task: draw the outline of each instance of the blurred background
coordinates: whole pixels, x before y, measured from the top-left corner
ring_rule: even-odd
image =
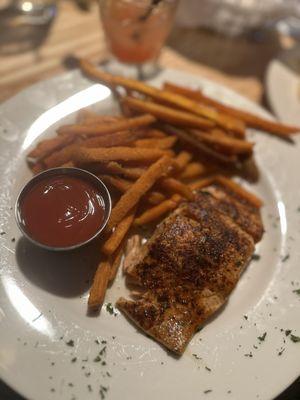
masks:
[[[76,67],[75,57],[85,57],[96,63],[103,63],[111,59],[111,52],[118,61],[139,65],[154,57],[161,67],[172,67],[214,80],[269,108],[281,119],[294,124],[300,124],[300,0],[180,0],[106,0],[0,0],[0,103],[32,84]],[[130,14],[124,20],[124,8],[121,16],[119,7],[129,7],[132,14],[137,3],[146,3],[145,8],[139,19],[139,24],[143,23],[145,32],[134,26],[128,30],[127,24]],[[277,400],[300,400],[300,381],[298,380]],[[5,400],[22,399],[4,385],[0,383],[0,398]],[[155,24],[159,23],[159,15],[154,12],[157,7],[165,21],[158,30]],[[129,38],[135,44],[131,53],[130,48]],[[150,45],[154,43],[160,43],[155,48]],[[150,53],[143,53],[146,47]]]
[[[180,0],[173,29],[161,53],[160,62],[161,66],[171,66],[217,80],[259,103],[264,99],[264,80],[269,63],[291,49],[295,50],[300,37],[300,0]],[[0,102],[16,93],[21,89],[39,80],[50,77],[66,69],[73,68],[73,56],[86,57],[95,62],[101,62],[108,58],[108,51],[99,14],[99,0],[0,0]],[[299,56],[294,56],[291,66],[299,72],[300,65]]]

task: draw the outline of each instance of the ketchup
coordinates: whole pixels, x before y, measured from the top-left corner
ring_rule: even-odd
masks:
[[[95,235],[101,226],[104,219],[104,210],[105,204],[102,196],[93,184],[88,181],[81,178],[64,175],[58,175],[45,178],[38,182],[25,194],[20,203],[21,222],[25,231],[35,240],[45,245],[53,247],[69,247],[86,241]]]

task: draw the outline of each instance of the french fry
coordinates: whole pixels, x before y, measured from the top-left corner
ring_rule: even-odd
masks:
[[[43,171],[45,168],[44,164],[42,162],[39,162],[35,163],[32,167],[31,165],[31,170],[34,174],[35,175]]]
[[[253,143],[238,139],[225,134],[221,131],[216,129],[209,132],[210,133],[195,130],[191,130],[191,133],[197,137],[200,141],[208,145],[211,145],[218,148],[229,154],[244,154],[251,155],[253,150]]]
[[[159,204],[165,200],[166,198],[162,193],[155,191],[154,191],[147,193],[143,198],[150,204],[155,205]]]
[[[119,121],[124,120],[125,118],[117,116],[109,116],[103,115],[99,115],[96,117],[91,117],[85,120],[82,124],[87,125],[91,125],[104,124],[110,124]]]
[[[221,175],[217,175],[214,180],[214,181],[218,183],[222,186],[226,188],[227,187],[228,188],[242,198],[243,198],[257,208],[260,208],[263,204],[262,200],[252,193],[249,192],[236,183],[230,179],[226,178],[226,177]]]
[[[151,139],[153,138],[147,139],[141,139],[137,140],[133,143],[135,147],[150,148],[168,149],[174,146],[177,140],[177,138],[173,136],[169,136],[169,137],[157,139]]]
[[[219,102],[205,95],[199,90],[194,90],[181,87],[169,82],[164,84],[164,86],[167,90],[186,96],[195,100],[201,103],[212,107],[233,117],[243,120],[247,126],[268,132],[276,135],[285,137],[300,132],[300,127],[292,126],[273,121],[260,117],[256,115],[233,107]]]
[[[73,144],[53,153],[47,157],[43,160],[47,168],[52,168],[60,166],[72,160],[73,154],[77,147],[77,144]]]
[[[148,114],[126,119],[117,120],[110,123],[104,122],[94,125],[79,125],[77,124],[61,126],[57,131],[58,135],[65,135],[73,137],[87,137],[101,135],[105,135],[115,133],[121,131],[139,128],[151,125],[151,124],[157,120],[154,116]]]
[[[148,149],[136,148],[124,147],[102,148],[91,148],[77,147],[73,153],[74,161],[78,163],[83,163],[113,161],[121,160],[125,162],[128,161],[132,161],[151,162],[156,160],[165,155],[170,154],[166,151],[158,149]]]
[[[78,111],[76,120],[77,124],[84,125],[88,125],[100,123],[110,123],[121,119],[123,118],[119,116],[101,115],[100,115],[90,110],[90,109],[85,108]]]
[[[55,137],[50,139],[46,139],[38,143],[36,147],[27,155],[27,159],[32,160],[41,160],[48,156],[52,153],[56,151],[61,149],[72,142],[74,140],[70,137]]]
[[[181,200],[181,196],[177,195],[173,195],[170,199],[164,201],[160,204],[155,206],[154,207],[147,210],[142,214],[134,220],[134,225],[137,226],[141,226],[145,224],[147,224],[156,220],[168,212],[176,208],[180,200]]]
[[[61,166],[65,168],[75,167],[75,163],[74,165],[73,161],[70,161],[66,162],[66,163]]]
[[[75,141],[76,143],[65,147],[58,151],[54,152],[49,156],[45,158],[45,163],[48,168],[60,166],[70,161],[72,157],[73,151],[77,145],[88,148],[105,147],[110,147],[123,145],[127,145],[132,142],[139,138],[143,135],[143,131],[121,131],[110,135],[106,135],[98,137],[93,137],[88,139]]]
[[[160,177],[167,174],[169,170],[172,165],[172,160],[169,156],[164,156],[157,161],[147,169],[147,170],[131,187],[126,193],[122,195],[120,199],[112,210],[110,218],[107,226],[109,231],[118,224],[133,207],[135,207],[141,198],[155,183]]]
[[[210,177],[203,178],[195,181],[187,185],[189,186],[192,191],[201,189],[210,185],[214,182],[215,176],[208,176]]]
[[[238,159],[237,155],[222,154],[203,143],[202,143],[197,139],[188,133],[184,130],[170,125],[164,125],[164,129],[171,134],[175,134],[182,142],[189,145],[193,148],[198,150],[204,155],[208,158],[223,164],[233,164],[237,163]]]
[[[99,263],[97,270],[94,277],[92,286],[90,290],[88,301],[88,307],[93,310],[96,310],[101,308],[104,301],[105,295],[109,280],[111,268],[110,260],[106,260]]]
[[[122,131],[102,136],[86,139],[81,142],[81,146],[90,148],[97,147],[109,147],[122,146],[127,145],[142,137],[143,137],[143,131],[139,130],[129,130],[127,131]]]
[[[127,178],[136,180],[137,179],[145,172],[145,168],[133,167],[125,167],[121,166],[118,162],[112,161],[105,165],[105,170],[110,173],[112,174],[121,175]]]
[[[193,114],[186,111],[176,110],[170,107],[152,102],[147,100],[143,100],[127,96],[122,99],[122,103],[126,104],[134,110],[139,112],[152,114],[158,119],[162,121],[181,126],[194,128],[207,129],[213,128],[215,124],[209,120],[203,118]]]
[[[104,254],[108,255],[112,255],[117,249],[125,236],[129,230],[133,222],[135,215],[136,211],[136,207],[134,207],[123,220],[122,220],[116,225],[115,229],[107,240],[103,245],[101,250]]]
[[[102,179],[105,183],[114,187],[122,193],[124,193],[129,190],[133,183],[128,181],[124,179],[114,177],[107,175],[99,175],[99,178]],[[165,196],[161,193],[154,191],[146,194],[144,197],[147,202],[153,205],[156,205],[160,203],[165,200]]]
[[[117,86],[121,86],[132,91],[135,91],[144,94],[161,103],[162,102],[166,103],[174,107],[186,110],[201,117],[207,118],[225,129],[234,132],[240,136],[244,136],[245,132],[245,127],[243,122],[237,119],[221,113],[214,109],[206,106],[175,93],[155,88],[143,82],[128,78],[107,73],[94,67],[92,64],[85,60],[80,60],[80,66],[83,72],[91,78],[97,80],[103,81],[114,87]]]
[[[175,159],[176,164],[178,165],[178,169],[179,171],[183,170],[188,163],[189,163],[193,156],[192,155],[192,154],[186,151],[181,151],[177,156]]]
[[[167,135],[163,132],[160,130],[151,128],[147,128],[145,131],[144,137],[147,138],[165,138]]]
[[[160,186],[163,188],[171,192],[179,194],[189,200],[194,200],[194,195],[191,189],[186,185],[178,180],[174,178],[166,178],[162,180],[161,179]]]
[[[122,193],[125,193],[132,185],[132,183],[126,180],[119,177],[116,177],[108,175],[99,175],[99,178],[105,182],[105,183],[114,187]]]
[[[189,164],[188,164],[179,176],[179,179],[190,179],[195,178],[201,175],[203,175],[211,171],[211,167],[199,162],[193,162]]]

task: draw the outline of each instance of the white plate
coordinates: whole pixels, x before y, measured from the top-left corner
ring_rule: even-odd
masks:
[[[266,91],[269,103],[272,109],[279,119],[288,123],[300,126],[300,46],[288,51],[284,52],[280,58],[272,60],[268,66],[266,74]]]
[[[293,343],[283,330],[291,329],[295,335],[300,335],[300,297],[292,291],[300,287],[299,259],[300,255],[299,236],[300,213],[299,144],[293,146],[273,137],[252,132],[256,145],[256,157],[261,176],[257,184],[248,186],[264,199],[263,216],[266,232],[257,250],[261,257],[259,261],[251,262],[226,306],[195,336],[182,357],[177,360],[155,342],[140,333],[121,314],[111,315],[104,306],[100,317],[94,318],[86,315],[87,277],[91,276],[93,261],[87,259],[91,249],[71,254],[59,255],[37,249],[21,238],[15,224],[12,209],[18,190],[31,175],[25,164],[25,155],[36,141],[54,133],[55,126],[74,119],[72,112],[81,107],[98,102],[94,107],[104,113],[112,110],[113,103],[107,88],[89,82],[75,72],[36,85],[3,104],[0,109],[0,228],[6,233],[0,236],[1,249],[0,300],[0,376],[11,386],[26,397],[33,400],[78,399],[98,399],[102,397],[109,399],[228,399],[245,400],[270,399],[279,393],[299,375],[300,343]],[[268,116],[261,108],[227,89],[198,77],[171,70],[165,70],[154,80],[157,85],[167,79],[179,83],[203,87],[209,95],[259,114]],[[122,277],[118,276],[117,281],[108,292],[107,301],[112,303],[126,291]],[[104,345],[94,340],[107,341],[105,354],[101,358],[107,365],[93,361]],[[266,332],[263,343],[257,338]],[[98,256],[96,248],[91,258]]]

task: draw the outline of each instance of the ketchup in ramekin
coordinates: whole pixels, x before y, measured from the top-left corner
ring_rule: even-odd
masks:
[[[44,172],[36,176],[24,187],[19,196],[16,206],[16,216],[19,227],[26,236],[35,243],[49,249],[58,250],[64,250],[76,248],[94,239],[103,229],[110,215],[111,203],[109,192],[101,180],[89,172],[76,168],[55,168]]]

